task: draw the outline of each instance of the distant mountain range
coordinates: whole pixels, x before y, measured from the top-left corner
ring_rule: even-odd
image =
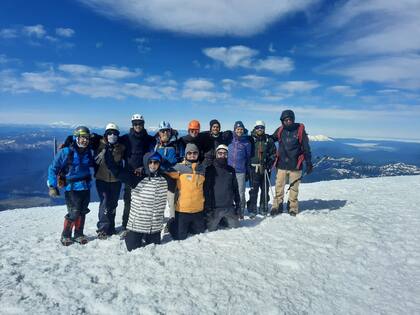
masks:
[[[74,127],[56,123],[54,126],[0,125],[0,210],[21,207],[43,206],[64,203],[63,199],[54,200],[48,197],[46,185],[47,177],[47,169],[53,158],[53,151],[54,137],[60,144],[71,133]],[[320,135],[313,136],[309,135],[314,163],[322,159],[312,174],[304,177],[303,182],[309,182],[350,178],[356,178],[420,174],[420,143],[384,140],[339,139]],[[97,200],[96,189],[92,189],[92,200]],[[92,128],[92,131],[101,134],[104,130]],[[180,135],[186,134],[186,130],[179,130]],[[156,128],[150,128],[151,134],[156,132]],[[123,134],[129,130],[122,130]]]

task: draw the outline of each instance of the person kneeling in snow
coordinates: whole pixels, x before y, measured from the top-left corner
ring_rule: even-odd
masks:
[[[168,187],[166,175],[163,174],[160,169],[162,158],[158,152],[146,153],[143,158],[144,174],[138,176],[128,171],[114,161],[111,148],[107,147],[105,158],[107,166],[117,178],[132,188],[131,193],[131,201],[127,226],[128,231],[125,240],[127,250],[130,251],[151,244],[160,244],[161,240],[161,231],[163,227],[164,219],[164,211],[166,207],[167,191]]]
[[[207,225],[208,231],[215,231],[222,219],[226,220],[228,227],[235,228],[239,226],[238,216],[240,212],[241,203],[236,176],[235,169],[227,164],[228,148],[226,145],[221,144],[216,149],[216,157],[213,162],[206,170],[204,189],[205,193],[205,209],[207,220]]]

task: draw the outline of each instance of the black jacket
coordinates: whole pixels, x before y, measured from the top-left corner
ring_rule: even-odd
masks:
[[[298,160],[301,155],[303,156],[306,163],[308,165],[312,164],[311,159],[311,152],[309,144],[309,140],[306,131],[303,132],[302,143],[299,143],[298,135],[299,123],[295,123],[289,127],[284,126],[283,130],[281,134],[281,139],[278,139],[278,132],[280,127],[273,133],[272,137],[275,141],[279,141],[277,153],[277,160],[276,167],[280,169],[289,170],[293,170],[302,169],[302,164],[298,166]]]
[[[209,165],[212,163],[215,158],[215,152],[217,147],[221,144],[228,146],[232,140],[232,132],[230,131],[220,132],[218,136],[216,137],[212,136],[210,131],[206,131],[200,133],[201,140],[203,148],[204,153],[204,157],[207,162],[206,164]]]
[[[143,166],[143,160],[144,154],[152,150],[155,140],[153,136],[148,135],[147,131],[144,129],[139,133],[137,133],[131,128],[129,133],[125,135],[121,136],[119,141],[125,145],[126,149],[126,160],[128,167],[132,169],[136,169]]]
[[[254,129],[251,134],[251,143],[252,147],[251,156],[251,165],[255,164],[260,165],[266,170],[270,170],[272,167],[276,158],[276,147],[273,139],[269,135],[265,134],[258,136]]]
[[[236,176],[234,168],[226,164],[220,164],[216,158],[213,164],[207,167],[206,172],[204,185],[205,203],[204,207],[206,211],[211,211],[217,208],[233,208],[238,210],[240,206],[240,198]]]

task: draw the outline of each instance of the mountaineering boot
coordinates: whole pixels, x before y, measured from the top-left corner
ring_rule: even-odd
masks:
[[[99,230],[98,229],[97,234],[98,239],[102,240],[106,240],[108,237],[107,233],[104,231]]]
[[[275,216],[279,214],[280,212],[278,208],[272,208],[270,212],[270,215],[274,217]]]
[[[86,237],[83,233],[85,222],[85,215],[83,214],[78,217],[75,222],[74,241],[75,242],[83,245],[87,243],[88,241]]]
[[[70,219],[65,218],[64,222],[64,226],[63,231],[61,236],[60,241],[64,246],[68,246],[72,244],[73,244],[73,240],[71,238],[72,231],[74,224],[75,223],[69,220]]]

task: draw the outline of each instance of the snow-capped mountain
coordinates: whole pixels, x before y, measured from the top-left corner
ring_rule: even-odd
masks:
[[[308,135],[308,137],[311,142],[318,141],[334,141],[333,139],[327,136],[323,135]]]
[[[273,218],[244,219],[238,229],[218,231],[191,237],[184,241],[171,241],[169,236],[165,234],[162,245],[150,246],[129,252],[117,235],[103,241],[96,238],[97,203],[91,203],[85,231],[91,241],[86,245],[61,246],[59,239],[65,210],[64,206],[19,209],[0,212],[0,280],[1,314],[259,314],[418,314],[420,309],[420,266],[419,253],[420,235],[417,230],[420,225],[419,198],[415,192],[420,191],[420,176],[344,180],[302,184],[300,188],[300,214],[294,217],[283,214]],[[117,224],[120,224],[122,208],[122,202],[117,211]]]

